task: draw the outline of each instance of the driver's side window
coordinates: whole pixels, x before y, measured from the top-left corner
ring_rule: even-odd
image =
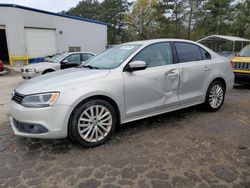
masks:
[[[65,58],[64,62],[65,60],[70,63],[73,62],[80,62],[80,54],[73,54],[71,55],[70,55],[66,58]]]
[[[170,43],[165,42],[161,43],[153,44],[145,48],[141,51],[134,57],[132,61],[142,61],[146,62],[147,66],[147,68],[152,67],[161,66],[171,64],[173,64],[172,52]]]

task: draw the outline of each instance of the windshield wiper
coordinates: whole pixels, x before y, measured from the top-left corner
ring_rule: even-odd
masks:
[[[85,65],[81,67],[92,69],[98,69],[100,68],[93,66],[89,65]]]

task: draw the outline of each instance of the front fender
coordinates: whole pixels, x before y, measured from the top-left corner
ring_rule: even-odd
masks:
[[[61,94],[59,98],[58,104],[63,104],[70,105],[72,110],[67,113],[71,114],[73,110],[79,104],[83,101],[91,97],[98,96],[102,96],[107,97],[113,100],[116,104],[119,110],[120,114],[121,122],[125,119],[125,111],[124,96],[123,81],[122,77],[119,79],[115,79],[114,83],[109,81],[111,80],[101,81],[99,80],[98,82],[92,81],[91,83],[91,81],[87,84],[80,85],[72,87],[70,90],[64,91]]]

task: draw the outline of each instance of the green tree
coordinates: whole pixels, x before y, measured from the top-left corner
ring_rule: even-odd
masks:
[[[245,1],[239,3],[235,5],[235,10],[233,14],[234,16],[234,21],[232,25],[232,32],[236,35],[242,37],[250,37],[250,2],[249,0],[245,0]]]
[[[68,15],[77,16],[85,18],[99,20],[103,18],[101,18],[100,3],[96,0],[82,0],[75,6],[77,7],[70,8],[68,11],[64,12]]]
[[[185,12],[184,10],[185,6],[184,6],[186,1],[178,0],[161,0],[160,3],[161,4],[162,4],[165,10],[165,12],[164,14],[168,22],[168,25],[165,25],[165,29],[167,30],[167,37],[182,38],[186,38],[185,33],[186,28],[185,27]],[[162,26],[164,27],[163,24]]]
[[[197,25],[197,26],[201,28],[205,35],[216,34],[228,34],[229,32],[230,27],[232,19],[231,13],[232,9],[232,0],[207,0],[201,10],[199,15],[201,19],[197,20],[196,19]]]
[[[124,18],[131,4],[126,0],[104,0],[100,5],[100,9],[102,13],[102,21],[104,21],[108,23],[110,23],[110,25],[108,29],[108,39],[109,43],[114,44],[122,42],[124,42],[124,30],[125,25]]]
[[[184,24],[187,28],[187,39],[191,39],[191,33],[194,26],[195,22],[198,17],[198,13],[201,8],[203,4],[203,0],[186,0],[184,4]]]
[[[159,0],[159,1],[156,7],[157,9],[157,15],[158,13],[157,19],[159,23],[159,26],[158,30],[159,34],[159,38],[165,38],[172,37],[174,36],[173,25],[171,18],[172,16],[172,11],[173,7],[172,0]]]
[[[63,14],[73,15],[103,21],[109,23],[108,30],[108,44],[114,44],[131,40],[157,38],[184,38],[196,40],[205,36],[213,34],[232,35],[249,38],[250,36],[250,0],[176,0],[137,0],[133,5],[126,0],[105,0],[101,1],[97,0],[82,0],[77,6],[65,11],[60,12]]]
[[[126,16],[126,21],[128,25],[128,29],[131,36],[131,39],[148,39],[157,37],[158,29],[160,24],[158,18],[157,5],[158,1],[156,0],[138,0],[134,5],[132,8],[131,12]]]
[[[182,38],[181,35],[181,29],[184,18],[184,4],[183,6],[184,2],[181,0],[173,0],[173,8],[172,19],[174,23],[174,29],[175,27],[174,31],[175,35],[173,35],[177,38]]]

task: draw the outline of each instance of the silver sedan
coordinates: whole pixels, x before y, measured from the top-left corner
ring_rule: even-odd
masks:
[[[38,77],[17,87],[13,93],[11,104],[11,125],[15,134],[19,136],[50,139],[63,138],[67,137],[85,146],[92,147],[102,144],[112,135],[117,125],[195,105],[202,104],[209,111],[217,111],[222,106],[226,91],[234,85],[234,75],[229,61],[202,45],[191,41],[174,39],[159,39],[152,40],[131,42],[116,46],[92,58],[82,67],[67,69]]]

